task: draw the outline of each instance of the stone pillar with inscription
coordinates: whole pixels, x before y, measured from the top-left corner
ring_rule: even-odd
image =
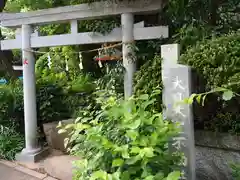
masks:
[[[178,64],[178,60],[180,55],[179,44],[172,44],[170,45],[164,45],[161,47],[162,59],[163,57],[162,67],[163,91],[163,102],[165,106],[164,117],[174,122],[181,123],[182,131],[179,136],[174,138],[171,144],[172,148],[184,153],[184,157],[183,161],[181,165],[182,179],[191,180],[195,180],[195,154],[194,131],[193,120],[192,105],[188,104],[178,103],[177,102],[181,101],[191,96],[192,92],[192,78],[191,80],[192,73],[191,68],[187,66]]]

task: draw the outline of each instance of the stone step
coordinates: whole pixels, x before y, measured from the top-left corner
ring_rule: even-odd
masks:
[[[73,174],[73,167],[72,162],[78,160],[78,158],[71,156],[67,155],[63,155],[61,156],[56,156],[49,158],[46,159],[43,164],[45,170],[47,174],[58,179],[63,180],[72,180]]]

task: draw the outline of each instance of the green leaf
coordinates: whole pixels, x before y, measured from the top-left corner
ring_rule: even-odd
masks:
[[[149,101],[143,102],[142,106],[145,110],[149,105],[155,104],[153,103],[157,100],[153,99]]]
[[[81,117],[77,117],[79,118],[76,118],[75,123],[78,123],[81,119]]]
[[[201,95],[198,95],[196,99],[199,104],[201,103]]]
[[[198,95],[196,94],[192,94],[188,99],[188,104],[192,104],[194,100],[194,98]]]
[[[149,96],[148,94],[145,94],[141,95],[137,98],[142,100],[146,100],[150,97]]]
[[[69,124],[64,127],[65,129],[69,129],[74,127],[74,124]]]
[[[138,155],[137,156],[129,157],[131,158],[127,159],[125,163],[129,165],[133,165],[134,164],[142,158]]]
[[[135,141],[137,137],[139,134],[137,131],[132,130],[128,130],[126,133],[126,134],[131,140]]]
[[[202,102],[202,106],[204,106],[205,100],[207,95],[204,95],[203,98]]]
[[[113,180],[120,180],[120,176],[121,174],[118,170],[116,173],[115,171],[112,175]]]
[[[130,173],[127,169],[127,171],[124,171],[122,174],[121,179],[124,180],[130,180]]]
[[[67,147],[69,142],[69,138],[65,138],[64,141],[64,147],[66,148]]]
[[[97,180],[95,179],[107,180],[107,172],[100,170],[101,171],[97,171],[92,174],[90,180]]]
[[[159,173],[156,174],[155,177],[156,180],[162,180],[164,177],[164,173],[159,172]]]
[[[171,173],[170,173],[167,178],[166,180],[179,180],[181,176],[181,172],[179,171],[175,171]]]
[[[227,101],[232,99],[233,95],[233,92],[229,90],[227,91],[225,91],[222,96],[223,100]]]
[[[141,119],[135,119],[137,120],[132,120],[134,121],[126,126],[126,127],[133,130],[138,128],[141,124]]]
[[[123,160],[119,158],[120,159],[114,159],[112,163],[112,167],[118,167],[122,166],[122,165],[124,162],[124,160]]]
[[[87,124],[77,123],[75,128],[77,128],[75,129],[81,131],[89,128],[91,127],[91,126]]]
[[[219,92],[226,91],[226,89],[221,87],[216,87],[218,88],[215,88],[211,91],[214,92]]]
[[[56,128],[61,128],[62,126],[62,122],[60,120]]]
[[[126,159],[128,159],[130,157],[128,152],[129,151],[125,150],[122,152],[122,157]]]
[[[59,132],[57,133],[62,134],[68,132],[64,129],[61,129],[57,131]]]
[[[138,147],[132,147],[130,152],[134,154],[138,154],[139,153],[141,149]]]
[[[154,149],[151,147],[147,148],[144,148],[143,151],[145,155],[145,156],[150,158],[154,156]]]
[[[146,180],[154,180],[154,176],[153,175],[149,175],[151,176],[147,176],[146,178],[143,179]]]

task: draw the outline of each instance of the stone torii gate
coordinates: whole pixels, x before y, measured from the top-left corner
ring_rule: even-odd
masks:
[[[162,26],[146,27],[139,25],[134,26],[134,14],[153,13],[158,12],[161,8],[161,0],[140,0],[140,1],[129,3],[110,3],[107,1],[88,4],[84,4],[55,8],[23,13],[1,13],[0,16],[1,26],[9,28],[16,28],[16,35],[15,39],[1,41],[1,50],[22,49],[23,77],[24,99],[25,142],[25,148],[17,155],[16,159],[22,161],[30,161],[35,162],[41,158],[45,151],[37,144],[37,117],[36,108],[35,61],[31,48],[71,45],[96,44],[111,42],[123,42],[123,63],[126,70],[124,81],[124,90],[126,98],[132,95],[133,79],[133,75],[135,71],[136,63],[132,61],[128,54],[132,53],[132,49],[127,43],[137,40],[147,40],[151,39],[164,38],[168,37],[168,27]],[[110,16],[116,16],[121,14],[121,27],[115,29],[107,35],[103,35],[98,33],[88,32],[78,33],[78,20],[98,19]],[[62,22],[70,22],[71,26],[71,33],[67,34],[47,36],[39,36],[37,31],[33,32],[33,27],[47,24],[60,23]]]

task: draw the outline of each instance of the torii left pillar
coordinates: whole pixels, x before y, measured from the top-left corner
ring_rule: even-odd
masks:
[[[36,98],[36,91],[35,68],[35,61],[33,53],[31,51],[27,51],[31,48],[31,35],[33,31],[31,26],[29,25],[22,25],[22,52],[23,74],[23,81],[24,103],[24,113],[25,135],[25,147],[22,151],[22,152],[16,155],[16,160],[19,161],[35,162],[39,160],[44,157],[47,153],[46,149],[43,150],[38,144],[37,127],[37,121]]]

